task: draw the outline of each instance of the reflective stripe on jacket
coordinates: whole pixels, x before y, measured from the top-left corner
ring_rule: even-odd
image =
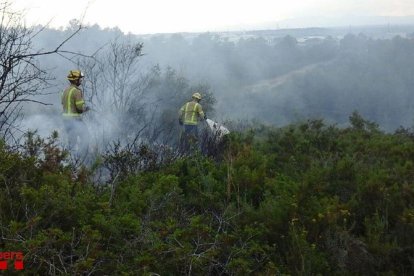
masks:
[[[63,116],[68,117],[80,117],[80,114],[84,112],[85,107],[85,103],[82,94],[81,90],[76,86],[72,85],[66,89],[63,93],[62,96]]]
[[[180,110],[180,117],[185,125],[197,125],[199,120],[200,119],[204,118],[204,113],[200,104],[194,101],[191,101],[182,106]]]

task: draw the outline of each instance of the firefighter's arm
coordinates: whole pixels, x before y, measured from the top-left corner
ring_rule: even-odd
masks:
[[[207,119],[205,114],[202,109],[202,107],[199,103],[196,108],[197,110],[198,115],[201,120],[205,120]]]
[[[85,102],[83,98],[82,94],[80,90],[77,90],[75,96],[75,105],[78,112],[82,113],[86,111],[87,111],[87,109],[85,105]]]

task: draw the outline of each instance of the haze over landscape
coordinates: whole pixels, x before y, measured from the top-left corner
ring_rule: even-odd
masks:
[[[142,55],[133,66],[141,78],[168,78],[160,82],[175,81],[170,77],[186,80],[181,86],[171,87],[171,83],[152,88],[148,87],[141,91],[141,103],[148,101],[158,101],[157,108],[163,120],[173,113],[191,92],[192,87],[201,87],[213,97],[215,102],[207,112],[218,120],[257,120],[265,124],[282,125],[308,118],[319,118],[341,125],[347,124],[348,116],[355,110],[379,124],[385,130],[392,131],[401,126],[409,127],[414,123],[413,106],[407,99],[410,95],[412,65],[408,63],[414,30],[413,4],[409,1],[291,1],[287,3],[283,1],[223,1],[196,2],[192,1],[153,1],[143,2],[98,0],[94,1],[72,1],[69,6],[62,1],[12,1],[13,6],[24,10],[23,19],[26,24],[47,24],[46,29],[33,39],[36,49],[49,49],[55,47],[80,24],[85,27],[64,45],[64,49],[87,56],[94,56],[96,64],[110,63],[109,57],[116,58],[120,49],[142,43]],[[61,124],[52,118],[59,118],[60,108],[58,92],[65,84],[64,74],[74,66],[80,67],[89,77],[97,74],[88,69],[93,62],[91,58],[53,56],[44,58],[41,62],[48,68],[48,72],[55,79],[45,91],[53,96],[42,96],[41,100],[54,104],[35,111],[25,108],[27,117],[22,125],[37,129],[45,135],[55,128],[59,129]],[[112,86],[121,80],[92,79],[87,76],[84,89],[92,105],[97,105],[96,93],[90,90],[98,83],[107,82],[108,86],[101,86],[99,93],[110,96]],[[107,122],[117,122],[124,117],[115,110]],[[117,138],[120,133],[115,133],[111,123],[106,137]],[[48,125],[33,114],[41,117],[47,112],[55,115],[46,119]],[[174,89],[181,90],[177,99],[170,98]],[[113,103],[106,102],[102,110],[112,109]],[[173,121],[160,121],[160,124],[170,125]],[[89,126],[93,128],[100,124],[90,122]],[[398,69],[401,74],[391,73]]]

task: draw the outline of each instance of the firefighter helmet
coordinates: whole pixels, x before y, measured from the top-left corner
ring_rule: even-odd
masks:
[[[68,73],[67,79],[70,81],[74,81],[80,79],[84,77],[84,74],[79,70],[70,70],[69,75]]]
[[[201,94],[197,92],[193,94],[192,97],[193,98],[199,100],[203,99],[202,98]]]

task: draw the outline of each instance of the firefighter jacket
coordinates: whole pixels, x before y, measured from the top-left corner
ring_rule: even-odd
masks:
[[[182,106],[179,112],[179,117],[181,122],[182,121],[184,125],[197,125],[199,120],[203,120],[205,116],[201,105],[195,101],[191,101],[189,102],[188,102]]]
[[[85,102],[83,98],[83,94],[81,90],[80,90],[78,86],[72,84],[63,92],[62,96],[63,116],[65,117],[80,118],[80,114],[84,112],[86,107],[85,106]]]

